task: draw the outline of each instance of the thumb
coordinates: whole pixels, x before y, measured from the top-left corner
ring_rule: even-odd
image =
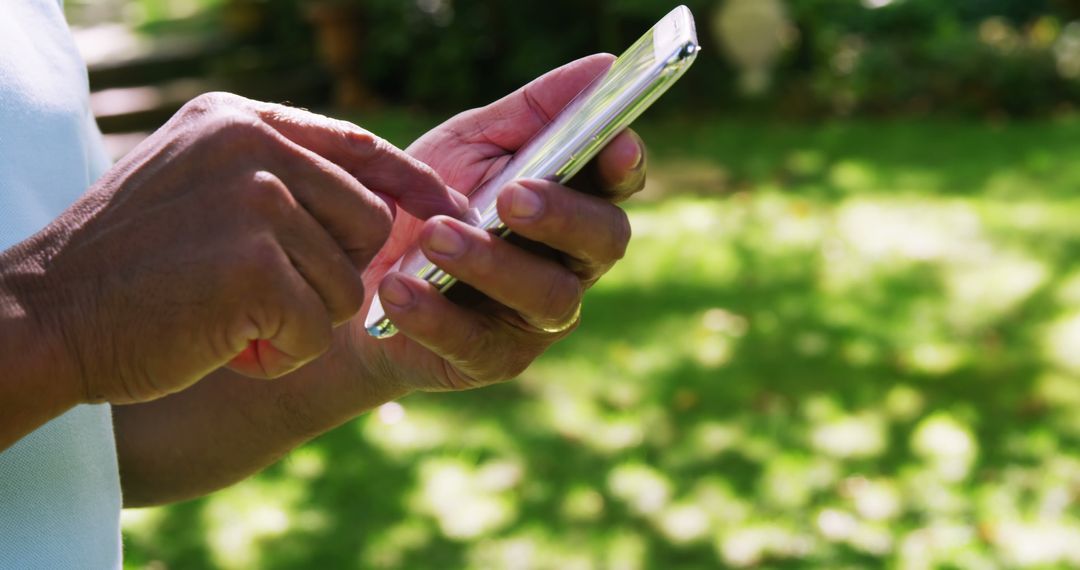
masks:
[[[467,141],[478,136],[489,143],[510,151],[518,149],[543,127],[596,78],[608,70],[616,58],[610,54],[595,54],[569,63],[547,73],[514,92],[484,107],[464,113],[450,120],[444,127],[449,127]]]

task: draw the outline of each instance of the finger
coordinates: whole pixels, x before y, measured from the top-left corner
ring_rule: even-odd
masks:
[[[378,292],[388,316],[402,334],[438,355],[450,365],[430,372],[436,377],[443,377],[445,385],[434,387],[457,390],[510,379],[520,374],[539,353],[556,338],[527,333],[507,326],[491,316],[473,311],[455,304],[442,295],[430,284],[415,277],[400,273],[391,273],[383,281]]]
[[[500,194],[497,204],[499,216],[514,233],[528,239],[545,244],[563,253],[573,260],[572,269],[590,284],[624,256],[631,234],[630,224],[624,211],[603,198],[587,195],[555,183],[542,180],[521,180],[510,185]]]
[[[552,260],[540,257],[512,245],[488,232],[447,217],[437,217],[428,221],[421,232],[420,243],[425,256],[445,271],[501,304],[513,309],[533,328],[541,330],[559,329],[574,320],[581,303],[583,287],[579,277],[562,265]]]
[[[295,268],[320,298],[334,326],[349,321],[360,309],[364,300],[364,290],[361,271],[339,245],[315,219],[302,207],[297,205],[296,211],[290,216],[288,222],[278,229],[278,240]]]
[[[302,206],[326,231],[340,247],[358,270],[364,270],[386,240],[393,223],[393,215],[386,203],[341,168],[306,149],[287,140],[273,150],[276,156],[271,159],[277,166],[275,171],[284,184],[285,198],[280,201],[288,211],[289,196]],[[270,189],[276,194],[280,194],[282,189]],[[273,176],[263,172],[261,176]]]
[[[417,217],[424,218],[440,214],[461,216],[467,208],[467,201],[459,194],[448,187],[431,168],[386,141],[355,125],[298,109],[263,103],[258,109],[259,116],[269,125],[292,142],[329,160],[362,182],[373,191],[391,198],[404,209]]]
[[[644,188],[646,177],[646,150],[643,142],[637,134],[628,129],[614,138],[589,164],[584,171],[573,179],[569,185],[581,191],[604,197],[614,202],[621,202]]]
[[[615,58],[609,54],[596,54],[569,63],[547,73],[507,96],[487,106],[464,113],[452,119],[448,125],[464,139],[469,141],[480,140],[485,141],[505,151],[512,152],[518,149],[540,129],[547,124],[579,93],[601,74],[609,69]]]
[[[271,264],[276,270],[262,273],[261,278],[265,284],[252,306],[247,317],[249,322],[246,333],[249,337],[249,346],[227,364],[228,368],[245,375],[258,378],[274,378],[292,371],[322,354],[329,346],[331,339],[331,325],[329,316],[320,298],[299,273],[292,266],[284,250],[277,246],[268,253],[275,258]]]

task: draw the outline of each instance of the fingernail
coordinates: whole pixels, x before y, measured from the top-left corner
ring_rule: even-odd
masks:
[[[513,217],[521,219],[528,219],[537,217],[542,211],[544,206],[542,197],[536,192],[519,184],[514,186],[512,190],[510,212]]]
[[[384,281],[379,291],[379,296],[382,302],[393,306],[400,309],[407,308],[413,301],[414,297],[412,292],[408,286],[396,275],[390,275]]]
[[[428,239],[428,246],[433,252],[445,257],[456,257],[464,252],[466,245],[463,239],[457,231],[444,222],[436,224]]]
[[[639,170],[643,167],[645,159],[645,150],[643,141],[634,133],[634,137],[636,144],[636,149],[637,157],[635,162],[631,169],[635,171]]]

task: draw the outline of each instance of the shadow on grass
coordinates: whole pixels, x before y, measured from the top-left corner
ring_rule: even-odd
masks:
[[[1080,310],[1080,280],[1071,285],[1080,255],[1080,231],[1069,223],[1080,211],[1071,194],[1080,183],[1079,125],[860,125],[821,128],[686,124],[643,127],[669,200],[630,206],[637,236],[629,257],[587,297],[581,328],[516,382],[473,392],[411,396],[389,413],[370,414],[313,442],[249,482],[205,499],[163,509],[146,529],[129,529],[128,565],[158,560],[172,567],[600,568],[831,567],[901,565],[913,551],[940,567],[978,561],[1001,566],[1015,559],[1012,530],[1036,514],[1066,530],[1080,523],[1067,509],[1046,514],[1047,497],[1060,491],[1074,505],[1080,488],[1080,397],[1078,372],[1048,353],[1061,319]],[[962,545],[943,548],[937,528],[962,528]],[[710,172],[685,174],[676,160],[705,161]],[[1011,209],[1012,199],[1037,204],[1034,213]],[[700,266],[680,266],[689,258],[716,259]],[[864,227],[844,225],[876,215]]]

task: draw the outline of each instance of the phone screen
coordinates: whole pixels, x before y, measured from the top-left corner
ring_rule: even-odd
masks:
[[[607,144],[665,92],[692,64],[699,50],[693,18],[687,7],[680,6],[667,15],[615,60],[607,72],[601,75],[572,100],[553,120],[517,151],[502,170],[478,186],[469,196],[471,211],[467,222],[504,237],[509,231],[497,215],[496,200],[502,188],[516,179],[539,178],[565,183],[582,168]],[[431,283],[444,293],[457,281],[426,259],[417,247],[404,255],[391,270],[412,274]],[[368,333],[380,339],[396,334],[396,329],[386,317],[377,294],[364,323]]]

